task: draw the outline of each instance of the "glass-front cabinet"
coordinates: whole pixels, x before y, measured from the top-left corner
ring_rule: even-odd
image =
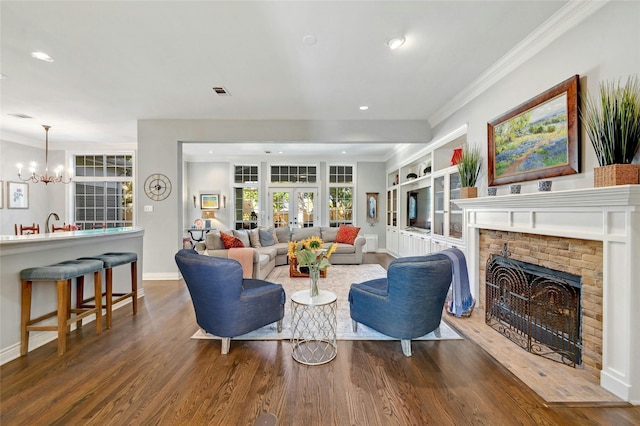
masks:
[[[463,211],[451,201],[460,199],[461,184],[460,177],[456,167],[450,167],[434,177],[433,183],[434,193],[433,221],[432,234],[438,236],[448,239],[463,240]]]

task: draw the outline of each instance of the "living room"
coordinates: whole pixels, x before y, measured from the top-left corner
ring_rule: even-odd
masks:
[[[361,227],[363,233],[377,235],[379,255],[388,248],[385,196],[389,186],[388,175],[414,161],[415,154],[426,153],[435,142],[445,144],[463,135],[467,144],[480,146],[487,160],[487,123],[575,74],[580,77],[580,91],[594,93],[601,82],[623,79],[640,71],[640,53],[637,48],[640,24],[639,2],[607,2],[558,2],[556,12],[541,20],[530,34],[525,34],[496,61],[488,65],[428,114],[423,112],[401,118],[391,114],[373,119],[318,119],[300,114],[274,118],[268,114],[250,119],[220,111],[209,112],[207,119],[190,110],[181,116],[138,116],[134,127],[135,141],[125,138],[136,159],[135,183],[141,189],[147,176],[160,173],[168,177],[173,187],[172,193],[163,201],[151,201],[142,190],[136,192],[135,224],[145,229],[142,274],[145,281],[177,281],[179,274],[173,256],[182,247],[185,230],[197,217],[201,193],[214,193],[226,197],[227,207],[215,211],[220,228],[233,228],[231,171],[234,164],[246,163],[248,159],[237,155],[212,160],[225,179],[205,182],[195,187],[189,168],[207,166],[185,158],[184,147],[191,144],[295,143],[299,145],[338,144],[354,141],[358,144],[407,144],[404,151],[374,159],[330,157],[287,159],[289,163],[314,165],[323,171],[332,164],[351,164],[356,172],[354,203],[354,224]],[[42,221],[44,211],[65,211],[70,219],[68,195],[61,187],[38,189],[32,184],[33,208],[23,211],[2,210],[2,234],[7,234],[15,222]],[[630,313],[624,317],[628,344],[623,352],[609,353],[605,365],[616,367],[618,362],[624,364],[621,375],[616,377],[626,386],[624,400],[637,404],[640,379],[635,360],[640,352],[637,331],[630,328],[638,319]],[[552,193],[593,188],[593,172],[598,162],[586,134],[582,130],[580,145],[580,172],[572,175],[553,177]],[[33,150],[41,154],[42,136],[20,136],[16,127],[6,131],[3,117],[2,158],[2,181],[15,181],[15,160],[3,158],[8,151],[18,156]],[[218,357],[215,362],[220,369],[230,363],[243,363],[242,357],[252,353],[249,347],[264,352],[267,359],[289,356],[284,348],[258,344],[254,347],[243,346],[228,362]],[[96,150],[65,135],[52,153],[55,158],[67,158],[74,153]],[[380,193],[380,220],[370,225],[366,220],[365,197],[367,193]],[[268,194],[266,178],[269,165],[283,163],[271,154],[248,161],[259,166],[265,179],[261,188]],[[623,296],[632,307],[638,305],[637,275],[631,275]],[[521,183],[522,198],[534,208],[537,180]],[[470,260],[476,275],[472,283],[475,298],[479,297],[479,256]],[[365,345],[362,350],[393,358],[398,364],[391,347],[380,350]],[[464,370],[476,380],[484,380],[491,366],[485,363],[480,371]],[[637,253],[637,228],[626,229],[632,253]],[[451,51],[451,58],[460,68],[482,56],[459,58]],[[486,198],[488,182],[486,173],[478,183],[479,198]],[[120,148],[103,142],[99,152],[121,152]],[[266,214],[259,219],[261,225],[268,225],[267,202],[259,209]],[[246,66],[260,68],[260,62],[270,60],[260,56]],[[26,140],[33,146],[22,150],[14,148]],[[498,187],[499,195],[508,194],[508,184]],[[188,296],[172,289],[170,293],[183,300]],[[340,374],[349,374],[349,366],[340,364]],[[136,333],[121,320],[120,327]],[[231,102],[240,94],[231,89]],[[430,358],[423,353],[421,362],[428,363]],[[257,372],[269,367],[252,365]],[[376,362],[369,360],[367,366],[377,368]],[[379,417],[377,423],[383,423],[390,417]],[[326,195],[326,189],[319,188],[319,196]],[[561,220],[556,227],[566,227],[567,223]],[[466,239],[466,247],[478,241]],[[145,206],[153,206],[153,212],[144,211]],[[328,219],[328,212],[323,210],[321,218]],[[13,77],[3,68],[8,77],[3,86]],[[437,84],[456,84],[444,80]],[[156,284],[152,292],[161,293]],[[398,101],[389,95],[389,103]],[[617,350],[618,346],[609,346],[609,350]],[[617,268],[615,262],[606,268]],[[284,370],[291,366],[278,364]],[[465,386],[461,377],[458,386]]]

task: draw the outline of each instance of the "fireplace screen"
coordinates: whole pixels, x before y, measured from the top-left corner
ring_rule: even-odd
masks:
[[[494,255],[488,260],[486,270],[486,323],[518,345],[530,352],[574,367],[581,363],[580,302],[580,293],[581,279],[577,276],[510,259],[506,246],[501,255]]]

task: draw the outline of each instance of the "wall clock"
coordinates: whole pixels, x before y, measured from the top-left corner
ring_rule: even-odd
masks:
[[[153,200],[159,201],[163,200],[167,198],[171,192],[171,183],[168,177],[162,174],[151,174],[146,180],[144,186],[146,195]]]

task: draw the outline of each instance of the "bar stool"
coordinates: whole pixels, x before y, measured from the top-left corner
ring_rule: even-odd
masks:
[[[98,260],[78,259],[58,263],[53,265],[25,269],[20,272],[21,284],[21,344],[20,351],[22,356],[28,353],[29,331],[58,331],[58,355],[63,355],[66,351],[66,335],[70,330],[70,325],[92,314],[96,314],[96,334],[102,334],[102,314],[101,299],[97,302],[95,307],[88,309],[71,309],[71,280],[75,278],[84,278],[85,274],[93,273],[96,294],[101,294],[101,274],[104,263]],[[31,305],[33,281],[48,281],[55,282],[57,287],[57,310],[31,320]],[[57,325],[33,325],[57,315]]]
[[[130,297],[132,301],[133,316],[137,314],[137,254],[133,252],[108,252],[100,255],[82,258],[80,259],[92,259],[101,261],[104,265],[106,280],[105,302],[106,314],[106,328],[111,329],[113,305]],[[113,273],[112,268],[127,264],[131,263],[131,291],[126,293],[113,293]],[[79,309],[93,306],[86,303],[94,298],[84,299],[82,283],[79,281],[77,288],[77,301]],[[100,294],[99,291],[94,294]]]

